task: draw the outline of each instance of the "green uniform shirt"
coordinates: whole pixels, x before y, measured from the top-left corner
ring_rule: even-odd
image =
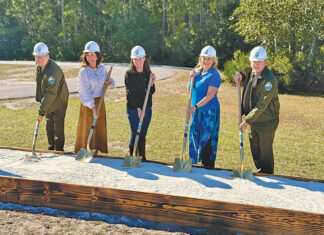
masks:
[[[242,74],[242,81],[245,81],[243,92],[242,111],[245,116],[247,122],[251,127],[253,129],[265,131],[271,131],[276,129],[278,125],[279,121],[279,111],[280,105],[278,95],[278,82],[274,75],[270,71],[266,66],[263,70],[260,76],[255,78],[257,81],[253,82],[252,68],[246,68]]]
[[[44,71],[41,71],[41,67],[37,66],[36,71],[36,80],[37,84],[36,91],[36,101],[42,103],[40,104],[39,115],[43,116],[47,113],[51,113],[64,106],[67,105],[68,101],[69,93],[68,89],[63,72],[60,68],[54,61],[50,59],[46,65]]]

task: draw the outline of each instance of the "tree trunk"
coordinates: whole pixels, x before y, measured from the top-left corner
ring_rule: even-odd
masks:
[[[164,61],[164,45],[165,29],[165,0],[162,0],[162,38],[161,47],[161,51],[162,57],[161,55],[162,65]]]
[[[61,22],[62,26],[63,38],[63,46],[65,49],[66,45],[66,36],[65,29],[64,14],[64,0],[61,0]]]
[[[200,20],[199,25],[200,23],[200,28],[202,28],[203,24],[203,22],[204,18],[203,20],[204,13],[203,4],[203,0],[200,0]]]

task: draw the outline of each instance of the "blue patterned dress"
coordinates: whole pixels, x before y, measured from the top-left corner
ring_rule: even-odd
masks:
[[[189,156],[193,161],[193,165],[201,161],[201,153],[205,147],[209,139],[211,139],[211,143],[212,149],[211,154],[209,160],[216,160],[219,133],[220,119],[220,107],[216,92],[216,96],[205,105],[196,110],[192,115],[190,126],[189,139]],[[221,83],[221,78],[218,72],[214,68],[210,68],[207,73],[202,75],[202,70],[196,74],[194,81],[194,85],[192,93],[192,107],[199,102],[207,95],[208,87],[210,86],[214,87],[219,88]]]

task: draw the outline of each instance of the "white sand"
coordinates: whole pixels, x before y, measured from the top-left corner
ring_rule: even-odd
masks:
[[[37,161],[25,160],[25,155],[31,153],[20,151],[6,150],[0,149],[0,175],[21,177],[31,179],[62,182],[121,189],[132,190],[208,199],[231,202],[264,206],[310,212],[324,213],[324,183],[297,181],[279,177],[254,177],[253,181],[235,178],[234,179],[231,171],[215,171],[198,168],[192,168],[191,173],[179,172],[173,172],[172,167],[151,163],[143,162],[140,168],[134,168],[126,169],[121,167],[123,160],[115,159],[105,159],[93,158],[92,163],[84,163],[74,160],[74,156],[50,154],[43,154],[41,160]]]

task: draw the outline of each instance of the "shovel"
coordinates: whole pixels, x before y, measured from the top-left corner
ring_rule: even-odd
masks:
[[[96,150],[91,150],[90,147],[90,143],[95,126],[98,117],[93,118],[93,122],[88,136],[87,143],[87,149],[85,149],[81,148],[78,153],[75,159],[76,160],[89,163],[91,161]],[[98,116],[104,99],[104,95],[106,90],[109,85],[109,84],[105,83],[107,82],[111,79],[110,78],[113,66],[111,66],[106,78],[106,80],[102,90],[101,95],[98,106]]]
[[[183,143],[182,154],[181,158],[175,158],[173,169],[174,172],[182,171],[189,172],[191,171],[192,165],[192,159],[188,158],[185,154],[187,141],[189,122],[189,116],[187,113],[186,117],[184,134]],[[187,109],[191,107],[191,102],[193,86],[194,76],[191,76],[190,79],[190,84],[191,84],[189,92],[189,97],[187,107]]]
[[[142,110],[142,114],[139,122],[134,144],[134,148],[133,152],[136,150],[138,143],[140,135],[142,124],[144,117],[147,103],[150,90],[152,82],[152,79],[150,75],[150,78],[143,106]],[[140,165],[142,160],[142,156],[135,156],[137,157],[129,156],[125,156],[124,160],[122,164],[122,167],[127,168],[138,168]]]
[[[33,155],[25,155],[25,158],[28,159],[39,159],[42,157],[38,156],[37,155],[35,149],[37,137],[38,135],[39,125],[39,121],[37,121],[36,124],[34,135],[33,139],[32,154]]]
[[[239,135],[240,149],[240,154],[241,164],[240,169],[234,170],[233,171],[234,177],[246,179],[251,179],[253,178],[253,174],[251,170],[244,170],[244,156],[243,137],[243,133],[240,129],[239,131]],[[237,87],[238,87],[238,112],[239,126],[242,122],[241,99],[241,91],[240,82]]]

